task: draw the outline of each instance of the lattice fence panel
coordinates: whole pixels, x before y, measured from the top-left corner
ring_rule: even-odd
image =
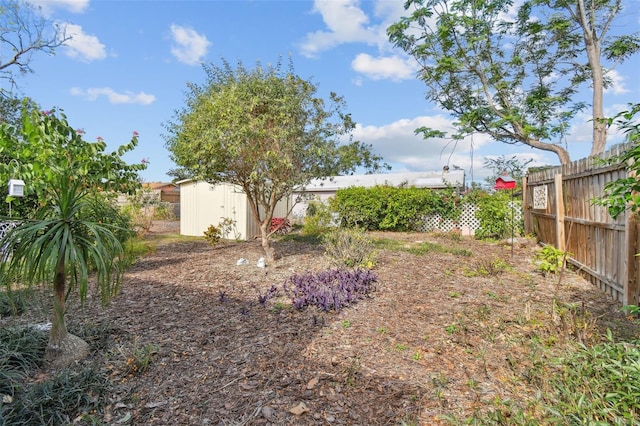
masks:
[[[418,231],[427,232],[437,231],[444,232],[448,232],[457,229],[468,228],[471,234],[474,234],[481,224],[476,216],[477,206],[473,204],[464,204],[461,209],[461,212],[458,220],[444,219],[439,215],[426,216],[423,221]],[[523,216],[522,201],[509,201],[508,206],[513,212],[513,221],[517,224],[523,220]]]
[[[8,232],[19,224],[19,222],[17,221],[3,221],[5,222],[0,221],[0,239],[4,238],[4,237]],[[0,249],[0,255],[4,253],[6,249],[5,246],[1,246]]]

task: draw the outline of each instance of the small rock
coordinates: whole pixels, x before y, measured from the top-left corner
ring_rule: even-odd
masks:
[[[257,267],[261,268],[265,268],[266,265],[264,257],[262,257],[258,260],[257,265]]]
[[[274,414],[274,409],[268,406],[264,406],[263,408],[262,406],[261,412],[262,416],[268,420],[271,420]]]
[[[248,260],[244,258],[241,258],[237,260],[236,265],[239,266],[248,265],[249,261]]]

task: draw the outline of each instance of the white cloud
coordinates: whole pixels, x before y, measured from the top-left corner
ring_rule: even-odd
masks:
[[[170,27],[171,31],[171,35],[174,43],[171,48],[171,52],[179,61],[189,65],[197,65],[201,63],[204,56],[206,56],[208,48],[211,44],[204,35],[199,34],[194,29],[173,24]]]
[[[321,52],[344,43],[360,42],[370,44],[378,44],[386,42],[386,26],[380,25],[369,25],[369,18],[359,6],[359,0],[315,0],[312,12],[320,14],[326,26],[327,31],[318,31],[307,34],[304,41],[299,45],[303,55],[309,57],[315,57]]]
[[[71,37],[71,39],[65,42],[65,53],[72,58],[87,62],[104,59],[106,56],[105,45],[101,43],[96,36],[85,34],[81,26],[64,22],[58,24],[65,36]]]
[[[382,57],[374,58],[368,54],[360,53],[351,63],[353,69],[357,72],[365,75],[374,80],[389,79],[396,81],[411,79],[415,79],[418,66],[412,59],[407,57],[403,58],[396,55],[387,57]]]
[[[416,135],[414,130],[420,127],[427,127],[451,133],[454,131],[451,120],[441,115],[434,116],[422,116],[411,119],[403,119],[381,126],[364,126],[358,123],[353,135],[355,139],[372,146],[374,152],[382,156],[385,161],[393,165],[394,170],[403,171],[416,171],[441,170],[443,166],[452,162],[464,168],[466,164],[464,159],[469,156],[473,144],[473,149],[478,149],[492,140],[488,136],[482,135],[476,135],[472,138],[467,138],[456,143],[446,138],[431,138],[425,141],[421,134]]]
[[[31,0],[31,3],[36,6],[41,7],[44,14],[48,16],[52,13],[54,9],[62,9],[68,11],[72,13],[83,13],[87,8],[89,4],[89,0]]]
[[[606,72],[606,78],[610,79],[611,83],[608,88],[605,89],[605,93],[608,93],[618,95],[622,94],[629,93],[629,90],[625,87],[625,83],[624,78],[617,70],[613,69]]]
[[[156,99],[154,95],[147,94],[143,92],[135,93],[128,91],[121,93],[119,93],[108,87],[98,88],[90,88],[85,90],[75,87],[70,90],[71,95],[83,97],[90,101],[95,101],[102,96],[106,97],[111,104],[133,104],[148,105],[154,102]]]

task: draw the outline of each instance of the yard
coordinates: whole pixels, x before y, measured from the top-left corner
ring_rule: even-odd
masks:
[[[378,275],[377,289],[370,298],[337,312],[324,313],[312,308],[296,311],[283,299],[271,299],[264,306],[257,301],[274,285],[279,286],[292,274],[331,268],[320,246],[298,240],[276,241],[275,246],[281,258],[277,265],[261,269],[255,265],[262,253],[259,241],[223,244],[213,247],[202,239],[175,238],[175,227],[170,223],[156,222],[147,237],[158,245],[156,251],[138,261],[125,277],[121,292],[105,310],[96,302],[71,308],[67,317],[71,330],[82,329],[95,351],[86,364],[96,366],[107,373],[113,386],[108,406],[100,416],[105,424],[166,425],[400,425],[431,425],[456,423],[491,410],[499,411],[513,403],[531,407],[536,405],[536,391],[554,371],[543,362],[577,341],[598,342],[607,328],[622,339],[640,335],[640,323],[624,316],[619,306],[573,272],[545,277],[534,271],[532,260],[536,244],[518,240],[513,250],[506,243],[488,243],[446,234],[400,233],[372,233],[379,242],[379,256],[373,271]],[[241,257],[249,260],[248,265],[236,265]]]

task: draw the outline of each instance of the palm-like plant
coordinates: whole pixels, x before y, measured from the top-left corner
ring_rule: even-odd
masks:
[[[54,291],[53,316],[46,357],[56,365],[63,365],[84,355],[87,349],[86,343],[68,333],[65,323],[65,304],[67,296],[74,290],[78,290],[82,301],[87,297],[90,277],[94,276],[104,303],[117,291],[123,270],[120,260],[124,250],[122,244],[114,234],[112,227],[101,223],[105,213],[103,204],[96,205],[96,200],[89,192],[83,182],[71,173],[72,166],[59,171],[56,184],[50,187],[50,205],[41,209],[35,219],[26,221],[9,232],[0,242],[0,247],[7,248],[0,258],[0,279],[5,286],[52,284]]]

